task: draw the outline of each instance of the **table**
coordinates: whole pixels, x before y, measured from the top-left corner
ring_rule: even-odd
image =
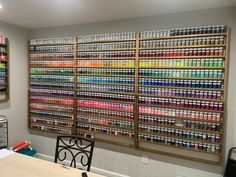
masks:
[[[3,177],[81,177],[81,173],[85,171],[65,166],[51,162],[28,156],[16,153],[14,154],[9,156],[2,159],[0,159],[0,176]],[[89,177],[104,177],[104,176],[89,172],[86,172],[88,176]]]

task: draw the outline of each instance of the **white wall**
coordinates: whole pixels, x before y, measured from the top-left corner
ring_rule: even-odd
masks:
[[[130,31],[138,31],[151,29],[166,28],[190,26],[196,26],[210,24],[225,24],[232,28],[231,39],[230,67],[229,80],[229,87],[228,91],[229,95],[228,104],[228,113],[227,138],[226,145],[228,150],[232,145],[236,146],[236,130],[233,128],[236,127],[236,123],[235,119],[236,115],[236,83],[234,80],[236,73],[235,66],[236,68],[236,60],[233,59],[236,57],[236,51],[234,50],[236,46],[236,7],[232,8],[226,8],[174,14],[140,18],[131,19],[108,22],[69,26],[61,27],[49,28],[30,30],[30,39],[39,38],[63,36],[72,36],[92,34],[107,33]],[[148,164],[142,164],[140,156],[144,153],[138,151],[105,144],[98,143],[97,142],[92,165],[96,167],[135,177],[173,177],[176,172],[187,177],[219,177],[216,173],[221,174],[222,172],[222,167],[208,165],[187,161],[171,158],[164,156],[151,154],[147,154],[151,159]],[[55,147],[55,139],[43,136],[39,136],[35,134],[31,134],[31,140],[33,143],[35,148],[41,153],[53,156]],[[200,169],[195,171],[193,168]],[[212,174],[205,171],[213,172]]]
[[[8,116],[9,124],[9,141],[10,145],[19,141],[29,139],[29,134],[27,128],[27,99],[28,77],[27,50],[27,46],[28,30],[12,25],[0,22],[0,33],[4,35],[5,37],[9,38],[10,48],[10,101],[0,104],[0,114]]]

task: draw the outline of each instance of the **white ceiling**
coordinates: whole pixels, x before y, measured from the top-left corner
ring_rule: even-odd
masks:
[[[78,24],[96,22],[115,20],[129,18],[155,15],[197,10],[215,8],[230,6],[236,6],[236,0],[0,0],[3,7],[0,11],[0,21],[2,21],[28,28],[35,28],[55,26]]]

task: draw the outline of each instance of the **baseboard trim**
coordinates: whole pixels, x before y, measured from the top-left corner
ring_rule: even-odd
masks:
[[[129,176],[118,173],[103,169],[97,167],[91,166],[91,172],[97,173],[103,175],[104,175],[108,177],[131,177]],[[53,161],[52,162],[54,161],[54,157],[53,156],[45,155],[47,154],[38,153],[34,156],[39,158],[42,159],[49,161]]]

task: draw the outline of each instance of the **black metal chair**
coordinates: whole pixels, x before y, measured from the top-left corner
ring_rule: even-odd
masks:
[[[236,177],[236,160],[232,158],[234,152],[235,154],[236,152],[236,147],[232,147],[234,148],[231,148],[229,152],[227,161],[224,174],[224,177]]]
[[[55,163],[70,162],[70,167],[72,167],[90,171],[90,169],[92,158],[94,146],[94,141],[74,136],[58,136],[56,146],[55,157],[54,161]],[[87,167],[87,169],[85,168],[83,167]]]

